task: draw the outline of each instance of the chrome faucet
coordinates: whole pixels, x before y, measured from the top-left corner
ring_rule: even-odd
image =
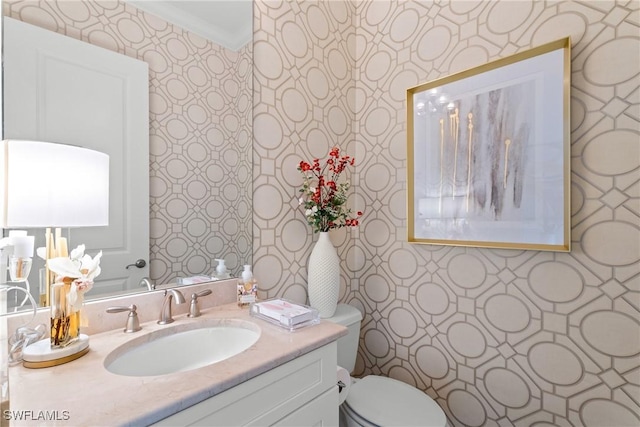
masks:
[[[148,277],[143,277],[140,282],[139,285],[141,287],[148,287],[146,288],[150,291],[155,289],[156,288],[155,284],[152,284],[152,283]]]
[[[183,294],[179,290],[175,289],[169,289],[164,291],[164,298],[159,320],[157,322],[158,324],[163,325],[172,323],[174,320],[172,317],[172,311],[171,307],[172,299],[175,297],[176,304],[181,304],[186,302]]]

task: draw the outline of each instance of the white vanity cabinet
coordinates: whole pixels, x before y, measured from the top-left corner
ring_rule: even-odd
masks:
[[[154,424],[156,426],[239,426],[243,425],[260,426],[274,425],[281,426],[338,426],[338,389],[336,384],[337,346],[334,341],[242,383],[230,389],[185,409]]]

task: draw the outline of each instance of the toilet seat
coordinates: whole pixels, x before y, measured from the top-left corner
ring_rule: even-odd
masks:
[[[390,378],[371,375],[363,378],[352,385],[344,404],[346,414],[353,417],[355,421],[362,425],[393,426],[432,426],[445,427],[447,422],[445,414],[435,401],[423,392],[403,382]]]

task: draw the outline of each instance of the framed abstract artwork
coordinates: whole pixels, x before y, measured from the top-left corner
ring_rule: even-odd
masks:
[[[569,109],[571,41],[568,37],[455,74],[407,89],[408,183],[408,241],[414,243],[531,250],[570,251],[570,122]]]

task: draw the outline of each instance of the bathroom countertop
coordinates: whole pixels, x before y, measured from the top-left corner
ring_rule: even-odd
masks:
[[[345,327],[326,321],[291,332],[250,316],[248,308],[239,308],[233,303],[203,310],[200,318],[191,319],[184,315],[174,316],[175,322],[169,325],[162,326],[153,321],[142,324],[142,332],[124,334],[121,329],[90,335],[90,352],[77,360],[55,367],[40,369],[29,369],[19,366],[10,367],[10,426],[42,426],[46,425],[67,426],[113,426],[117,425],[134,426],[148,425],[164,418],[333,341],[347,333]],[[108,354],[116,348],[149,332],[207,320],[210,319],[237,319],[254,323],[261,329],[260,338],[251,348],[229,359],[194,370],[159,376],[137,377],[120,376],[107,371],[103,363]],[[23,416],[24,421],[15,420],[15,416]]]

